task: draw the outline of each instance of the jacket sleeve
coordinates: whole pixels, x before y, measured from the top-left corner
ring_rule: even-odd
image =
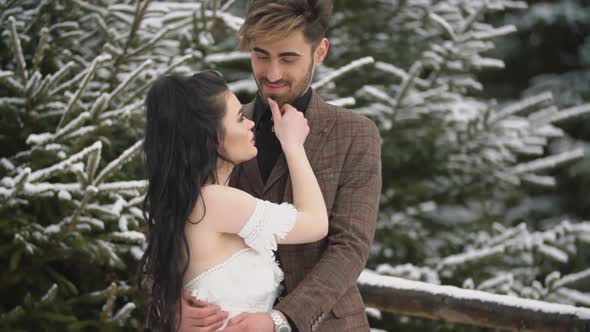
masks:
[[[356,282],[366,263],[375,232],[381,188],[381,140],[379,132],[374,123],[363,116],[360,121],[355,124],[350,145],[345,157],[330,217],[327,247],[320,259],[310,272],[275,308],[284,313],[295,324],[298,331],[305,332],[312,331]]]

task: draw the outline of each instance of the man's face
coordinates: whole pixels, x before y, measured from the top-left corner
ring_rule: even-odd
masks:
[[[287,38],[271,42],[262,41],[254,43],[251,56],[252,70],[262,99],[265,103],[268,97],[272,98],[280,105],[291,103],[306,92],[311,82],[315,66],[323,60],[327,52],[328,41],[324,38],[314,52],[312,45],[306,41],[302,31],[292,32]]]

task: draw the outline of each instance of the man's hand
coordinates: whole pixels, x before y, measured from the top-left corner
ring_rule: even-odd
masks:
[[[218,305],[208,306],[207,302],[196,299],[191,295],[191,293],[183,289],[182,295],[180,303],[182,307],[180,326],[180,332],[204,332],[215,331],[223,326],[223,321],[228,317],[228,313],[220,310],[222,309]]]
[[[269,313],[241,313],[230,320],[226,328],[221,331],[223,332],[275,332],[275,327]]]

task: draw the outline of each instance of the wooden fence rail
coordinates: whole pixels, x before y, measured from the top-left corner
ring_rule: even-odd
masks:
[[[590,308],[579,307],[528,299],[523,299],[505,295],[499,295],[481,291],[464,289],[452,286],[444,286],[436,285],[394,277],[380,275],[365,269],[357,281],[366,305],[386,312],[419,317],[500,329],[511,331],[568,332],[590,332]]]

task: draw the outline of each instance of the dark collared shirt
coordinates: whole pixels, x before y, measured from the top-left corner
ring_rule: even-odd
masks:
[[[273,122],[271,118],[272,114],[268,105],[261,100],[260,96],[256,95],[253,118],[255,123],[255,128],[256,146],[258,151],[257,158],[260,174],[265,184],[278,158],[282,152],[280,143],[275,134],[272,130]],[[295,100],[292,104],[293,107],[305,114],[312,94],[312,89],[308,88],[307,92]]]

